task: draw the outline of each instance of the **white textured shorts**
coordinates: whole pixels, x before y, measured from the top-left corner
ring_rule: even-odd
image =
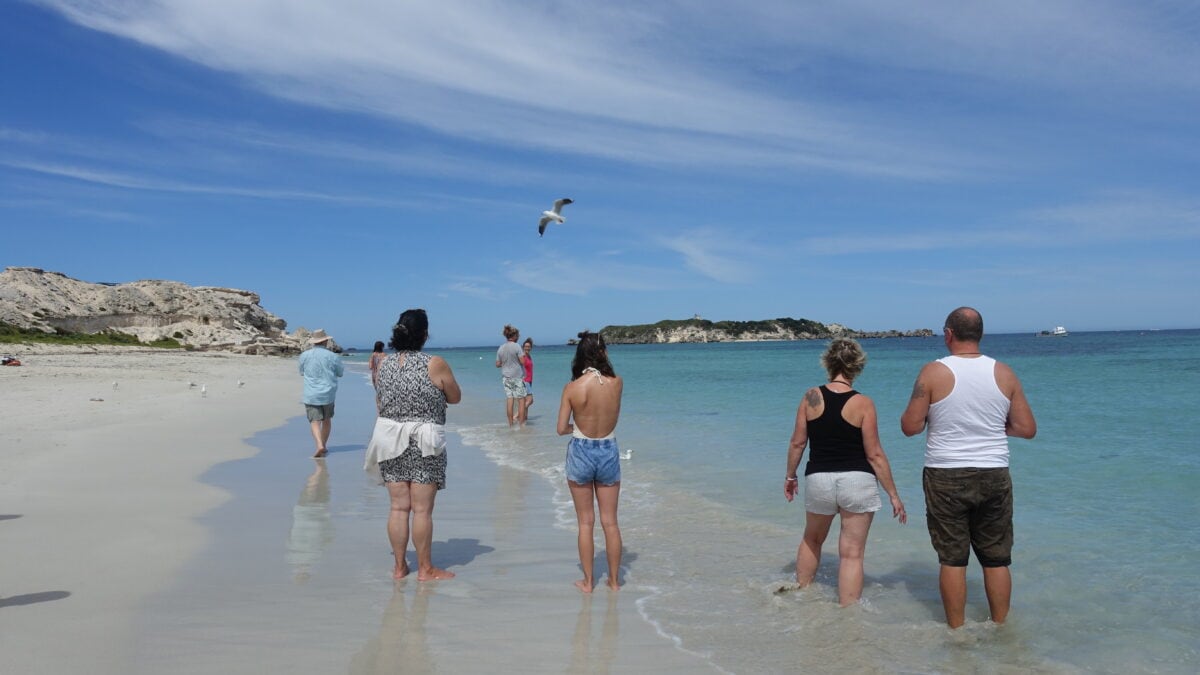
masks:
[[[805,511],[822,515],[834,515],[843,510],[854,513],[874,512],[880,510],[882,506],[875,475],[860,471],[814,473],[805,477]]]

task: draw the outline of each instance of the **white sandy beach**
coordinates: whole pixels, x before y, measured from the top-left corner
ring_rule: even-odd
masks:
[[[368,388],[350,373],[342,384],[329,460],[315,463],[299,400],[300,383],[293,359],[159,351],[46,348],[12,349],[26,365],[0,369],[0,402],[5,412],[0,471],[0,672],[40,673],[215,672],[504,672],[711,671],[707,662],[679,650],[640,617],[637,604],[648,590],[629,587],[616,595],[599,588],[594,598],[583,598],[570,584],[577,574],[573,534],[555,526],[550,489],[536,478],[492,464],[475,449],[451,442],[450,488],[440,494],[435,519],[435,563],[446,563],[459,577],[446,583],[392,582],[385,534],[386,494],[363,477],[361,449],[373,419]],[[258,454],[246,439],[265,429],[278,429],[274,451]],[[205,472],[233,459],[222,471],[231,491],[200,480]]]
[[[196,481],[199,475],[215,463],[249,455],[254,450],[242,440],[257,428],[280,424],[298,409],[292,362],[281,359],[145,350],[38,347],[22,349],[6,345],[25,365],[0,369],[0,409],[4,410],[3,445],[0,456],[0,668],[5,672],[116,672],[126,664],[133,616],[144,597],[165,587],[189,558],[203,549],[209,534],[193,518],[229,498],[219,490]]]

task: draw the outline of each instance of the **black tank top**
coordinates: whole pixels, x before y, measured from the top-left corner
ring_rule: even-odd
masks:
[[[847,401],[858,393],[853,390],[843,393],[832,392],[823,384],[820,388],[824,402],[823,412],[818,418],[808,421],[807,425],[811,452],[805,470],[805,475],[824,472],[863,471],[874,475],[874,471],[866,458],[861,429],[850,424],[841,415]]]

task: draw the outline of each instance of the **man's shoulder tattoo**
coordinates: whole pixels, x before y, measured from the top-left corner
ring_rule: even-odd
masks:
[[[926,387],[922,381],[919,379],[914,382],[911,398],[913,400],[925,398],[927,393]]]

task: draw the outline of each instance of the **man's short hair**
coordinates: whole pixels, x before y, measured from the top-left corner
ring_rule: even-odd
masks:
[[[956,340],[964,342],[981,342],[984,333],[982,315],[973,308],[964,306],[953,310],[946,318],[945,325],[953,334]]]

